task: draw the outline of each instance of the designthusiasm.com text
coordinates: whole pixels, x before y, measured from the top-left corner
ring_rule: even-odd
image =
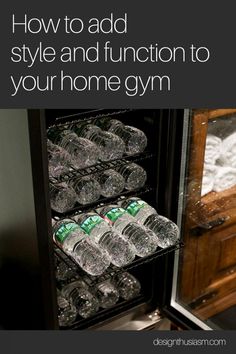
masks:
[[[178,346],[224,346],[228,345],[226,339],[218,338],[205,339],[193,338],[186,339],[180,338],[175,339],[165,338],[155,338],[153,341],[153,345],[156,346],[165,346],[169,347]]]

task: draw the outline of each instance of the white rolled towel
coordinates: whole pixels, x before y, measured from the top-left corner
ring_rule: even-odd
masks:
[[[217,170],[214,183],[213,190],[217,192],[220,192],[230,188],[236,185],[236,168],[228,167],[217,166]]]
[[[205,163],[210,165],[214,165],[217,159],[221,156],[221,152],[222,140],[218,137],[214,135],[210,134],[208,134],[206,139],[205,154],[204,159]]]
[[[220,163],[225,166],[230,166],[236,168],[236,132],[230,135],[222,141],[222,146],[221,150]]]
[[[215,180],[215,176],[217,171],[217,166],[215,165],[204,164],[203,176],[202,180],[201,195],[202,196],[206,195],[207,194],[213,190]]]

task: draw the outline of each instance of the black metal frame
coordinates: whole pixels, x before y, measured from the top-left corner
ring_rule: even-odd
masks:
[[[180,170],[182,150],[182,144],[184,116],[183,110],[169,110],[169,120],[166,121],[168,131],[167,154],[167,165],[171,167],[171,169],[165,178],[166,182],[165,197],[160,199],[164,201],[164,209],[168,212],[167,216],[174,220],[177,220],[178,202],[180,179]],[[167,317],[178,326],[183,329],[197,330],[201,329],[200,327],[170,305],[172,292],[172,283],[174,267],[175,253],[169,253],[163,260],[164,263],[163,268],[165,271],[162,276],[162,280],[164,285],[163,290],[159,298],[160,310],[163,315]],[[176,195],[176,199],[172,198]],[[189,130],[191,127],[189,124]],[[189,146],[187,148],[188,151]]]
[[[43,307],[45,322],[45,329],[58,329],[57,312],[56,287],[55,283],[53,249],[53,241],[49,236],[51,233],[51,220],[50,215],[49,186],[48,171],[47,152],[45,131],[46,133],[44,110],[28,110],[28,120],[30,141],[32,168],[32,174],[34,189],[35,207],[36,223],[38,238],[38,245],[40,261],[40,268],[42,287]]]

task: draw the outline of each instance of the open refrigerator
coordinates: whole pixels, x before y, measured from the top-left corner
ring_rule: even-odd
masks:
[[[234,258],[229,253],[234,244],[233,231],[233,214],[227,215],[228,210],[234,211],[233,201],[229,202],[226,196],[233,196],[234,184],[217,193],[213,188],[207,191],[206,196],[201,193],[204,175],[204,159],[208,130],[219,124],[231,127],[225,132],[226,136],[232,134],[236,128],[234,117],[236,110],[144,109],[83,109],[59,110],[55,109],[15,110],[0,110],[0,131],[2,147],[0,157],[2,169],[0,183],[1,199],[0,228],[0,272],[2,288],[0,296],[0,324],[3,329],[44,329],[81,330],[85,329],[98,330],[148,330],[161,328],[165,317],[181,329],[211,329],[218,328],[214,316],[228,308],[221,305],[225,297],[233,299],[234,285]],[[72,324],[64,327],[59,327],[57,295],[58,283],[55,272],[57,262],[62,262],[65,266],[73,270],[77,280],[84,277],[84,272],[69,256],[54,244],[52,226],[52,219],[58,220],[71,217],[77,213],[88,213],[95,209],[124,201],[132,197],[140,198],[156,209],[157,213],[168,218],[178,225],[180,231],[179,236],[175,243],[165,248],[157,247],[155,251],[145,257],[137,257],[130,263],[122,267],[109,266],[101,276],[89,277],[87,281],[91,289],[121,273],[128,272],[137,278],[142,287],[136,296],[128,300],[120,299],[109,308],[101,308],[91,316],[84,318],[78,315]],[[107,161],[100,161],[92,166],[72,170],[61,178],[60,183],[79,177],[88,177],[112,169],[116,170],[131,163],[139,164],[146,172],[147,178],[143,186],[131,190],[123,189],[118,195],[107,197],[100,197],[95,201],[83,205],[78,203],[67,212],[59,213],[50,208],[50,185],[47,144],[48,132],[53,129],[65,130],[76,125],[96,124],[101,119],[117,119],[125,125],[136,127],[145,133],[148,144],[143,152],[126,155]],[[217,245],[210,246],[211,233],[228,226],[223,238],[220,231]],[[208,247],[215,247],[219,261],[209,262]],[[220,267],[214,283],[211,275],[216,272],[217,267]],[[229,284],[226,291],[222,291],[223,284]],[[199,281],[201,277],[205,279],[205,285]],[[219,206],[219,199],[225,202]],[[214,286],[219,288],[218,292],[214,291]],[[231,299],[228,307],[234,305]],[[198,256],[199,263],[195,263]]]

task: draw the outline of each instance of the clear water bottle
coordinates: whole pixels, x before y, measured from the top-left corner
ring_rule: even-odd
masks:
[[[155,233],[158,239],[158,243],[159,247],[164,248],[174,245],[177,241],[179,236],[179,229],[177,225],[166,217],[157,214],[156,210],[145,202],[139,198],[129,198],[122,203],[122,205],[127,211],[131,215],[141,224],[145,226],[151,230]]]
[[[107,269],[110,264],[109,258],[105,252],[98,246],[94,243],[92,239],[88,237],[80,227],[73,220],[69,219],[64,219],[56,222],[54,219],[53,222],[53,237],[55,242],[62,250],[73,258],[80,266],[87,273],[95,276],[100,275]]]
[[[124,189],[125,185],[125,181],[121,174],[116,171],[112,169],[108,169],[103,172],[97,176],[97,179],[101,187],[101,195],[105,197],[110,197],[115,196],[121,193]]]
[[[48,135],[52,140],[55,143],[63,148],[70,154],[73,166],[77,169],[84,168],[96,164],[100,155],[100,151],[97,145],[91,141],[85,138],[79,137],[76,133],[71,130],[63,130],[54,128],[49,131]]]
[[[64,286],[61,290],[61,295],[71,304],[75,307],[79,315],[83,318],[88,318],[95,314],[98,310],[99,308],[99,304],[98,300],[89,290],[87,285],[81,280],[77,280],[73,282]]]
[[[59,183],[50,183],[49,186],[49,192],[51,207],[54,211],[61,213],[64,213],[70,210],[75,206],[77,200],[77,196],[76,193],[72,187],[68,186],[66,182],[63,182]]]
[[[62,282],[68,281],[69,280],[75,277],[75,270],[68,265],[62,261],[59,261],[56,266],[55,273],[57,281]]]
[[[64,149],[59,146],[54,144],[49,140],[47,142],[48,158],[48,162],[49,176],[54,178],[58,178],[59,177],[63,174],[68,173],[70,169],[70,166],[72,163],[70,154]]]
[[[100,307],[105,308],[103,309],[109,308],[116,304],[119,299],[119,293],[117,289],[114,284],[112,284],[110,280],[109,280],[99,283],[95,288],[95,292],[96,296],[98,299]]]
[[[89,213],[76,215],[74,218],[75,220],[83,231],[108,253],[112,264],[118,267],[121,267],[131,262],[135,257],[135,252],[133,246],[127,240],[122,237],[122,235],[113,230],[109,224],[101,217],[95,212],[91,212]]]
[[[130,273],[126,272],[125,273],[117,274],[114,278],[113,280],[118,290],[121,297],[126,300],[130,300],[136,297],[140,294],[141,288],[140,282],[132,275]]]
[[[124,238],[130,242],[133,246],[135,250],[136,256],[143,257],[148,255],[154,252],[157,246],[157,239],[154,233],[150,230],[143,226],[139,225],[133,217],[122,208],[115,205],[110,205],[98,210],[100,215],[114,227],[117,232],[122,234]]]
[[[64,327],[72,325],[75,321],[78,313],[76,307],[71,304],[62,296],[60,291],[58,289],[57,291],[57,295],[58,313],[58,319],[59,325],[60,327]]]
[[[135,163],[128,163],[125,165],[120,166],[117,170],[123,177],[125,180],[125,188],[128,190],[134,190],[142,187],[145,185],[147,177],[147,173],[146,172],[142,167]]]
[[[126,149],[125,150],[126,154],[129,155],[140,153],[144,151],[147,145],[147,138],[143,131],[132,126],[124,125],[121,121],[114,119],[112,119],[107,122],[107,130],[112,133],[117,135],[124,141]]]
[[[100,196],[101,192],[101,188],[99,183],[98,182],[94,177],[90,175],[90,176],[81,177],[77,176],[70,181],[69,184],[75,191],[77,195],[77,199],[78,203],[84,205],[92,203],[98,200]]]
[[[83,126],[79,125],[75,128],[75,132],[80,136],[88,139],[95,143],[99,147],[100,151],[99,158],[103,161],[107,161],[120,158],[123,156],[125,149],[125,145],[122,139],[121,139],[116,135],[109,132],[104,131],[97,126],[91,124],[83,125]]]

